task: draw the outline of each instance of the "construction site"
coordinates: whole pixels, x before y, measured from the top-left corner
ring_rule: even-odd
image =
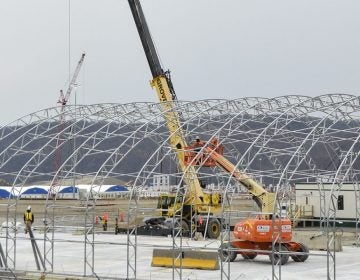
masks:
[[[359,279],[360,251],[360,97],[352,94],[326,94],[318,96],[288,95],[270,98],[262,97],[243,97],[236,99],[216,99],[184,101],[176,94],[170,73],[161,64],[139,0],[129,0],[129,7],[152,75],[150,84],[159,102],[107,103],[87,105],[67,104],[87,55],[81,54],[66,91],[61,91],[57,106],[31,113],[0,128],[0,176],[3,184],[0,188],[0,279],[262,279]]]

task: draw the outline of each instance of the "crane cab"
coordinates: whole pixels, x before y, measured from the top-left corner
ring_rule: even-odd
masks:
[[[158,199],[158,203],[157,208],[161,212],[161,216],[166,217],[172,217],[176,211],[180,211],[183,199],[183,196],[181,195],[176,196],[176,194],[172,193],[168,194],[161,194]]]
[[[185,165],[201,166],[210,167],[216,167],[216,160],[212,156],[212,152],[216,152],[218,154],[223,155],[224,151],[224,146],[219,143],[218,139],[214,138],[209,142],[202,141],[197,137],[189,146],[185,147],[185,151],[184,160]]]

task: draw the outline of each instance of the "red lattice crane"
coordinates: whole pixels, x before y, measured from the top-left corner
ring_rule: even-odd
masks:
[[[56,194],[56,187],[58,184],[58,171],[60,167],[61,163],[62,155],[62,149],[63,137],[62,137],[64,125],[64,120],[65,116],[64,114],[65,108],[72,92],[74,88],[77,84],[76,83],[77,78],[82,66],[85,57],[85,53],[83,53],[78,63],[71,80],[65,95],[61,89],[60,94],[58,101],[56,102],[60,104],[60,113],[59,126],[56,144],[56,148],[54,164],[55,176],[49,192],[52,198],[54,198]]]

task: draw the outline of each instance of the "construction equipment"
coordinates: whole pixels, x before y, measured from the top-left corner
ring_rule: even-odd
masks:
[[[206,250],[194,250],[188,249],[182,250],[154,249],[153,251],[152,266],[167,267],[172,267],[173,265],[179,267],[180,265],[180,260],[183,268],[205,269],[210,270],[215,270],[219,269],[218,253],[216,251]],[[174,255],[178,255],[181,254],[181,259],[174,259]]]
[[[203,193],[195,166],[218,166],[230,174],[251,193],[261,211],[255,218],[247,219],[236,224],[234,231],[235,240],[225,244],[220,250],[220,257],[234,261],[238,253],[247,259],[254,259],[258,252],[269,255],[272,262],[284,264],[288,261],[289,255],[296,261],[304,262],[308,257],[308,250],[305,245],[291,241],[292,235],[291,223],[289,219],[273,217],[275,194],[267,192],[261,185],[244,173],[239,170],[228,160],[223,155],[224,149],[215,138],[205,143],[198,138],[192,145],[188,146],[185,139],[179,115],[175,106],[176,97],[169,71],[164,71],[161,65],[146,22],[139,0],[128,0],[153,78],[151,85],[156,90],[170,134],[170,145],[176,153],[179,165],[184,175],[184,180],[188,187],[186,198],[181,195],[164,195],[159,198],[158,208],[161,212],[163,219],[156,217],[147,220],[148,225],[164,225],[165,221],[164,217],[173,217],[177,213],[182,212],[182,228],[188,228],[194,221],[200,232],[208,232],[209,237],[217,238],[220,233],[221,220],[218,216],[222,210],[222,197],[218,194],[212,195]],[[157,252],[153,258],[153,262],[158,259],[161,266],[169,266],[173,265],[174,252]],[[290,251],[290,254],[280,254],[273,251]],[[281,243],[275,243],[275,248],[272,247],[275,236]],[[202,217],[207,218],[207,226],[203,226]],[[194,220],[194,216],[200,218]],[[192,268],[195,267],[192,260]]]
[[[182,216],[182,221],[175,221],[182,226],[183,232],[189,232],[189,228],[196,223],[197,231],[204,233],[206,232],[209,237],[216,238],[220,235],[220,215],[222,208],[222,202],[219,194],[204,194],[201,184],[194,166],[190,166],[186,165],[184,160],[186,143],[179,114],[176,110],[175,104],[176,96],[169,72],[163,70],[148,28],[139,0],[128,0],[136,25],[150,68],[153,78],[150,85],[156,90],[158,98],[161,104],[164,117],[170,133],[170,143],[171,147],[175,152],[178,160],[178,164],[183,174],[184,182],[187,186],[186,195],[182,194],[168,194],[160,196],[158,206],[159,211],[161,216],[173,220],[172,217],[177,216]],[[158,227],[159,233],[164,227],[168,229],[174,226],[173,222],[156,217],[145,220],[146,227]],[[207,219],[207,223],[199,222]]]
[[[55,159],[54,163],[55,175],[54,179],[49,192],[53,199],[56,195],[56,188],[58,184],[58,171],[60,167],[61,163],[62,151],[62,144],[64,140],[63,138],[64,120],[65,115],[64,114],[67,103],[73,90],[76,85],[76,81],[81,68],[85,57],[85,53],[83,53],[78,63],[67,90],[65,94],[60,89],[60,95],[58,101],[56,102],[60,104],[60,112],[59,116],[60,116],[57,140],[56,144]]]
[[[219,144],[218,140],[214,138],[207,142],[201,141],[198,139],[186,148],[184,160],[187,165],[196,165],[210,167],[218,166],[233,177],[248,190],[259,207],[261,212],[243,221],[238,222],[234,228],[234,240],[224,244],[220,251],[220,255],[223,260],[235,261],[237,254],[241,254],[245,259],[254,259],[259,254],[269,255],[270,259],[273,263],[278,263],[285,264],[288,260],[290,255],[295,262],[304,262],[308,257],[309,249],[303,244],[292,241],[292,228],[291,221],[287,218],[273,215],[274,210],[275,194],[268,192],[259,184],[253,179],[243,172],[239,170],[228,160],[223,156],[224,150],[223,146]],[[273,248],[273,240],[277,240],[275,243],[275,248]]]

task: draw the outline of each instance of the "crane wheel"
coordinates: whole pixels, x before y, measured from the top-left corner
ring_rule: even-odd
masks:
[[[219,251],[219,256],[222,261],[225,262],[227,261],[232,262],[236,259],[237,255],[236,248],[232,246],[232,245],[228,243],[224,243],[221,247]]]
[[[287,253],[288,251],[287,247],[285,245],[281,244],[277,244],[275,248],[275,251],[269,254],[270,261],[274,264],[279,264],[283,265],[287,263],[289,258],[289,255],[287,254],[281,254],[278,252],[283,252]]]
[[[217,239],[220,235],[220,222],[216,219],[211,219],[209,222],[207,230],[207,234],[209,238],[213,239]]]
[[[182,236],[189,236],[190,234],[190,229],[189,225],[185,220],[181,220],[181,224],[180,224],[182,231]]]
[[[295,254],[291,255],[291,258],[296,262],[305,262],[309,256],[309,250],[304,244],[300,243],[299,242],[300,248],[296,252],[306,253],[304,254]]]
[[[255,253],[249,252],[245,252],[247,253],[241,253],[241,254],[244,259],[251,260],[255,258],[256,258],[257,254],[255,251]]]

